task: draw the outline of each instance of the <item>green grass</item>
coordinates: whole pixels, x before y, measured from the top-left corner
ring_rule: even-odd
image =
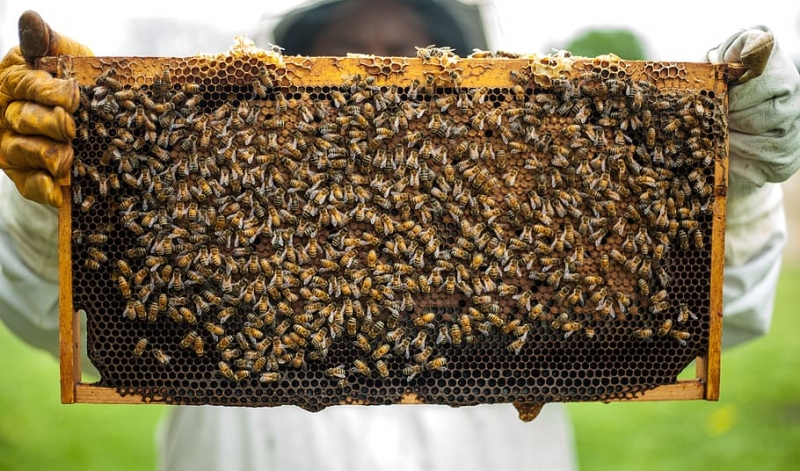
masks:
[[[26,345],[0,324],[0,356],[3,366],[0,376],[0,470],[28,471],[70,470],[91,471],[112,470],[119,471],[153,469],[155,462],[154,432],[158,420],[167,409],[163,406],[147,406],[61,405],[60,399],[58,363],[51,355]]]
[[[605,470],[752,470],[764,471],[797,469],[800,458],[800,353],[797,340],[800,335],[800,267],[786,267],[782,277],[772,331],[768,336],[723,353],[721,396],[720,402],[697,401],[661,403],[571,404],[570,409],[574,422],[580,463],[582,471]],[[158,420],[167,409],[162,406],[60,405],[57,362],[47,354],[30,348],[0,326],[0,356],[4,364],[0,384],[0,470],[70,471],[114,470],[118,471],[152,469],[155,461],[154,431]]]
[[[720,402],[697,401],[656,403],[574,404],[569,405],[575,428],[581,471],[606,470],[724,470],[728,471],[757,469],[761,471],[798,469],[800,462],[800,353],[798,341],[800,334],[800,266],[785,267],[782,274],[771,332],[766,336],[722,353]]]

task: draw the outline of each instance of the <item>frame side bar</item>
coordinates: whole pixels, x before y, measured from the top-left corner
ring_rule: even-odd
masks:
[[[726,202],[728,184],[729,138],[726,136],[722,155],[718,155],[715,160],[714,203],[712,228],[711,267],[710,282],[711,292],[709,310],[709,344],[705,367],[707,372],[706,379],[705,400],[719,400],[720,374],[720,362],[722,343],[722,290],[723,286],[725,222]],[[727,116],[728,111],[727,92],[727,85],[724,80],[717,80],[718,92],[725,95],[723,112]],[[723,77],[728,75],[727,65],[720,65],[718,71]]]
[[[62,403],[74,403],[76,399],[75,389],[81,378],[80,331],[80,317],[73,312],[72,293],[71,221],[72,192],[70,186],[62,186],[63,203],[58,209],[58,229],[59,245],[58,249],[59,271],[59,326],[61,399]]]

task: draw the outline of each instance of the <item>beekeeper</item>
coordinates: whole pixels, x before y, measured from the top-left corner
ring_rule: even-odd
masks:
[[[159,434],[159,468],[166,470],[424,470],[542,469],[567,470],[576,468],[573,438],[565,408],[560,404],[547,405],[534,423],[522,423],[511,404],[456,408],[433,406],[332,407],[313,414],[292,406],[273,408],[227,408],[204,406],[174,407]],[[51,55],[91,55],[90,49],[49,29],[37,14],[29,12],[20,18],[20,46],[11,49],[0,64],[0,166],[6,174],[0,180],[0,317],[10,330],[33,346],[58,354],[57,290],[58,286],[56,210],[62,198],[55,181],[70,172],[75,125],[71,116],[78,106],[79,94],[76,82],[52,78],[48,73],[31,69],[34,58]],[[767,27],[756,27],[736,33],[706,54],[708,62],[742,62],[749,70],[740,82],[732,85],[729,93],[730,171],[725,245],[723,345],[730,346],[768,332],[783,250],[787,236],[780,183],[790,177],[800,165],[800,76]],[[286,48],[286,54],[341,55],[350,52],[413,56],[415,46],[448,45],[464,56],[474,48],[486,48],[485,37],[475,10],[451,0],[346,0],[324,2],[289,15],[276,27],[274,42]]]

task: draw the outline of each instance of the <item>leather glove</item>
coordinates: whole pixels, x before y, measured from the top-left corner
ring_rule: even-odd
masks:
[[[762,25],[736,33],[715,48],[708,51],[706,58],[709,62],[741,62],[748,70],[729,90],[729,127],[730,133],[729,198],[737,199],[751,194],[768,182],[780,182],[789,178],[800,167],[800,75],[788,55],[781,51],[771,31]]]
[[[75,137],[75,124],[71,115],[79,107],[79,88],[74,80],[55,79],[49,73],[31,68],[37,57],[61,55],[88,56],[93,54],[88,48],[52,30],[36,12],[28,11],[21,16],[19,22],[20,45],[10,50],[0,62],[0,166],[15,184],[18,190],[24,197],[40,203],[58,206],[62,201],[61,191],[54,181],[69,174],[74,153],[69,142]]]

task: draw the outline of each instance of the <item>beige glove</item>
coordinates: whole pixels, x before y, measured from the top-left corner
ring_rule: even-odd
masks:
[[[62,202],[61,191],[54,181],[67,175],[72,164],[73,152],[70,143],[75,136],[75,125],[71,115],[79,107],[79,90],[76,81],[56,79],[46,72],[32,69],[34,59],[45,56],[58,55],[88,56],[93,54],[88,48],[66,37],[58,35],[35,12],[27,11],[21,16],[19,22],[20,46],[12,48],[0,63],[0,166],[15,184],[18,190],[24,197],[42,203],[57,206]]]
[[[749,69],[729,90],[730,166],[729,198],[736,199],[751,195],[768,182],[781,182],[790,177],[800,166],[800,75],[788,55],[781,50],[771,31],[767,27],[759,26],[735,34],[706,54],[709,62],[740,62]]]
[[[764,334],[770,329],[783,249],[788,241],[780,182],[790,177],[800,167],[800,76],[788,55],[781,50],[772,32],[766,27],[759,26],[736,33],[706,54],[709,62],[742,62],[749,70],[729,88],[729,120],[730,142],[729,179],[725,239],[725,262],[723,296],[723,344],[726,348]]]

